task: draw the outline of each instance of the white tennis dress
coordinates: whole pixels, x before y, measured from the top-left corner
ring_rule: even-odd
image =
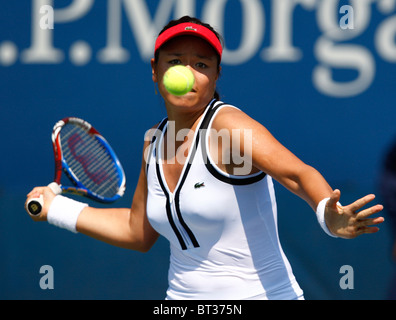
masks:
[[[226,174],[215,165],[208,154],[208,139],[207,132],[218,110],[229,105],[213,100],[206,109],[196,130],[193,144],[196,148],[191,148],[178,183],[173,193],[169,191],[162,168],[161,147],[167,127],[167,119],[162,121],[152,142],[147,167],[148,192],[147,211],[149,221],[155,230],[169,240],[171,248],[169,275],[169,286],[166,299],[301,299],[304,295],[293,274],[289,263],[283,252],[278,238],[276,201],[271,177],[262,172],[247,176],[237,176]]]

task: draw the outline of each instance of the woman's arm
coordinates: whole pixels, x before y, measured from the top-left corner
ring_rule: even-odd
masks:
[[[233,149],[229,151],[225,151],[231,153],[230,157],[236,162],[240,162],[237,158],[239,153],[244,162],[248,162],[248,165],[244,164],[246,172],[250,167],[253,171],[257,169],[266,173],[276,180],[289,190],[303,199],[315,210],[318,204],[323,198],[330,197],[333,191],[321,174],[317,170],[303,162],[274,138],[270,132],[263,126],[240,110],[233,108],[222,108],[213,123],[212,128],[216,130],[227,129],[231,137]],[[232,169],[237,169],[242,166],[226,170],[233,174]]]
[[[147,190],[147,184],[144,161],[143,162],[139,178],[133,199],[132,205],[130,209],[101,209],[86,207],[81,213],[77,222],[77,231],[91,237],[116,246],[143,252],[147,252],[157,240],[159,235],[151,226],[148,220],[146,212]]]
[[[325,219],[327,227],[335,235],[346,238],[352,238],[363,233],[371,233],[379,230],[369,225],[382,223],[384,218],[366,219],[371,215],[382,210],[382,206],[378,205],[357,213],[357,211],[374,199],[373,195],[367,196],[348,206],[336,205],[340,197],[340,191],[332,189],[325,179],[317,170],[303,162],[276,140],[266,128],[236,108],[223,108],[216,117],[211,128],[216,130],[227,129],[231,135],[233,143],[233,150],[230,150],[231,157],[240,154],[245,162],[250,162],[253,171],[258,169],[268,174],[289,190],[305,200],[315,212],[320,201],[326,198],[330,198],[325,208]],[[246,135],[245,130],[252,130]],[[239,150],[235,150],[235,146],[239,146]]]
[[[90,207],[85,207],[78,216],[76,227],[77,231],[91,237],[113,245],[143,252],[148,251],[156,241],[159,235],[151,226],[148,220],[146,212],[147,190],[147,183],[145,169],[145,161],[143,159],[139,178],[130,209],[126,208],[116,208],[102,209]],[[31,198],[36,198],[43,194],[44,198],[44,203],[42,213],[37,217],[31,217],[36,221],[46,221],[49,208],[55,196],[48,187],[36,187],[27,195],[27,201]],[[146,148],[149,142],[146,142],[144,147]]]

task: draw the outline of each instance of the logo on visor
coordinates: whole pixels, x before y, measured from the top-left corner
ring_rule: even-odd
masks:
[[[187,27],[184,29],[187,31],[197,31],[197,29],[196,29],[191,26]]]

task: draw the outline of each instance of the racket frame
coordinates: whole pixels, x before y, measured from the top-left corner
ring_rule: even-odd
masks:
[[[57,122],[53,128],[52,139],[55,163],[55,169],[54,180],[61,188],[63,193],[69,193],[87,197],[99,202],[108,203],[113,202],[122,197],[125,191],[126,179],[124,171],[118,158],[108,142],[91,124],[84,120],[74,117],[67,117]],[[60,141],[60,136],[61,130],[67,123],[74,123],[83,128],[89,134],[94,136],[109,153],[111,158],[116,164],[117,173],[121,178],[118,187],[118,191],[113,197],[106,197],[91,191],[84,186],[71,169],[63,157],[62,149]],[[62,172],[64,172],[74,186],[61,186],[61,180]]]

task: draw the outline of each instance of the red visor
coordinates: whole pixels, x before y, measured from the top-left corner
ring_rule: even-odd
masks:
[[[181,23],[166,30],[158,36],[155,45],[155,52],[165,43],[170,40],[178,36],[187,35],[196,36],[201,38],[207,41],[215,50],[218,54],[221,61],[222,52],[222,48],[221,44],[219,40],[213,32],[204,26],[192,23]]]

